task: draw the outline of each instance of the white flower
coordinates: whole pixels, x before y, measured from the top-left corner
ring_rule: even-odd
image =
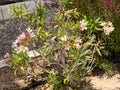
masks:
[[[31,29],[30,28],[30,27],[29,27],[25,30],[30,33],[34,31]]]
[[[103,26],[103,28],[105,35],[109,35],[110,33],[114,31],[114,28],[111,22],[110,21],[108,22],[103,22],[99,25]]]
[[[76,46],[77,49],[80,49],[81,47],[79,43],[75,43],[74,46]]]
[[[4,58],[11,58],[11,54],[10,54],[7,52],[4,56]]]
[[[35,37],[35,35],[33,31],[33,30],[28,27],[26,30],[27,32],[30,36],[30,37],[34,38],[32,37]]]
[[[103,22],[99,25],[104,26],[106,25],[106,22]]]
[[[83,20],[78,23],[78,27],[81,28],[82,31],[87,30],[87,22],[86,22]]]
[[[80,49],[81,47],[80,43],[81,44],[82,44],[82,40],[79,36],[74,42],[73,45],[77,48],[75,49]]]
[[[105,35],[109,35],[113,30],[114,32],[114,27],[105,27],[103,28],[104,30]]]
[[[18,45],[18,40],[14,40],[16,41],[12,42],[12,48],[14,48],[18,46],[17,43]]]
[[[79,36],[77,40],[74,41],[80,44],[82,43],[82,40]]]
[[[114,26],[112,24],[112,22],[108,21],[110,22],[102,22],[100,25],[104,27]]]
[[[67,41],[67,35],[65,35],[59,39],[63,40],[61,41]]]
[[[36,36],[33,32],[31,33],[30,34],[30,35],[32,38]]]

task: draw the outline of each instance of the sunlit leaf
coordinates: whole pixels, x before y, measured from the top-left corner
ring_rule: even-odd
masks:
[[[95,47],[99,55],[102,56],[102,55],[98,47],[96,45]]]

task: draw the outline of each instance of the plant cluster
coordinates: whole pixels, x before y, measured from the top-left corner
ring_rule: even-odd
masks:
[[[10,64],[10,66],[14,69],[14,73],[15,77],[17,75],[22,75],[23,73],[27,68],[28,63],[30,58],[27,53],[27,50],[28,52],[31,46],[31,42],[32,44],[33,39],[35,36],[34,32],[31,30],[33,29],[27,28],[25,32],[22,32],[12,44],[13,45],[11,45],[13,49],[12,54],[11,56],[9,53],[6,53],[4,57],[5,58],[11,58],[11,60],[9,64]]]
[[[49,26],[46,25],[45,20],[45,13],[48,11],[46,10],[44,5],[38,4],[35,12],[26,14],[26,12],[21,12],[22,16],[20,17],[19,13],[15,12],[15,14],[13,14],[19,18],[22,18],[28,21],[30,26],[31,27],[35,30],[36,36],[35,35],[29,27],[27,31],[22,33],[15,41],[12,46],[14,49],[11,62],[12,62],[12,66],[16,71],[16,69],[19,71],[24,70],[23,65],[27,68],[28,61],[28,57],[26,53],[29,49],[28,48],[33,38],[38,42],[39,42],[38,50],[42,59],[45,60],[49,61],[50,66],[54,69],[50,71],[47,72],[49,73],[48,77],[48,81],[51,86],[52,90],[63,90],[76,89],[80,89],[81,85],[81,83],[84,79],[85,76],[89,73],[97,66],[98,66],[107,70],[111,72],[108,64],[106,64],[106,61],[103,56],[105,51],[106,43],[106,39],[104,38],[110,38],[110,37],[113,33],[115,28],[114,27],[112,23],[108,20],[104,21],[104,20],[101,16],[97,15],[94,14],[97,12],[93,11],[91,13],[91,6],[87,7],[85,7],[86,2],[90,2],[90,4],[96,1],[93,1],[95,0],[89,1],[84,0],[79,3],[78,4],[79,0],[60,0],[61,4],[58,8],[55,8],[57,12],[53,15],[54,19],[47,22],[51,22]],[[46,8],[48,8],[49,4],[50,3],[46,3],[44,4],[48,6]],[[109,6],[109,3],[107,3],[107,6]],[[85,6],[80,6],[83,4]],[[95,17],[92,16],[95,15]]]
[[[64,6],[65,4],[66,9],[77,8],[77,10],[81,13],[79,14],[88,15],[86,16],[93,18],[91,19],[96,19],[94,18],[99,17],[105,21],[109,22],[110,19],[111,21],[116,28],[114,29],[117,29],[113,32],[114,33],[108,36],[110,37],[105,37],[104,40],[106,44],[105,48],[105,52],[103,53],[105,56],[106,57],[119,57],[120,47],[119,48],[120,42],[119,37],[119,33],[120,29],[119,31],[120,25],[119,27],[120,9],[119,11],[120,1],[118,0],[96,0],[98,1],[94,0],[82,0],[84,1],[78,0],[60,0],[63,4]]]

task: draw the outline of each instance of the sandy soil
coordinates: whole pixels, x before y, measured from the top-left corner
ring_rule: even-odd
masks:
[[[91,81],[90,81],[93,86],[92,87],[97,89],[100,90],[120,90],[120,74],[117,74],[111,77],[108,76],[104,74],[102,77],[96,76],[93,77],[93,76],[90,77]]]

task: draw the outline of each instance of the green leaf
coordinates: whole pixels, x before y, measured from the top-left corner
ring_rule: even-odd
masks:
[[[17,74],[17,69],[15,69],[14,72],[14,76],[18,75]]]
[[[81,57],[85,56],[86,55],[91,51],[89,50],[87,50],[83,52],[80,56]]]
[[[102,55],[98,47],[96,45],[95,49],[96,47],[96,50],[101,57]]]
[[[96,19],[95,22],[96,24],[100,19],[100,17]]]

